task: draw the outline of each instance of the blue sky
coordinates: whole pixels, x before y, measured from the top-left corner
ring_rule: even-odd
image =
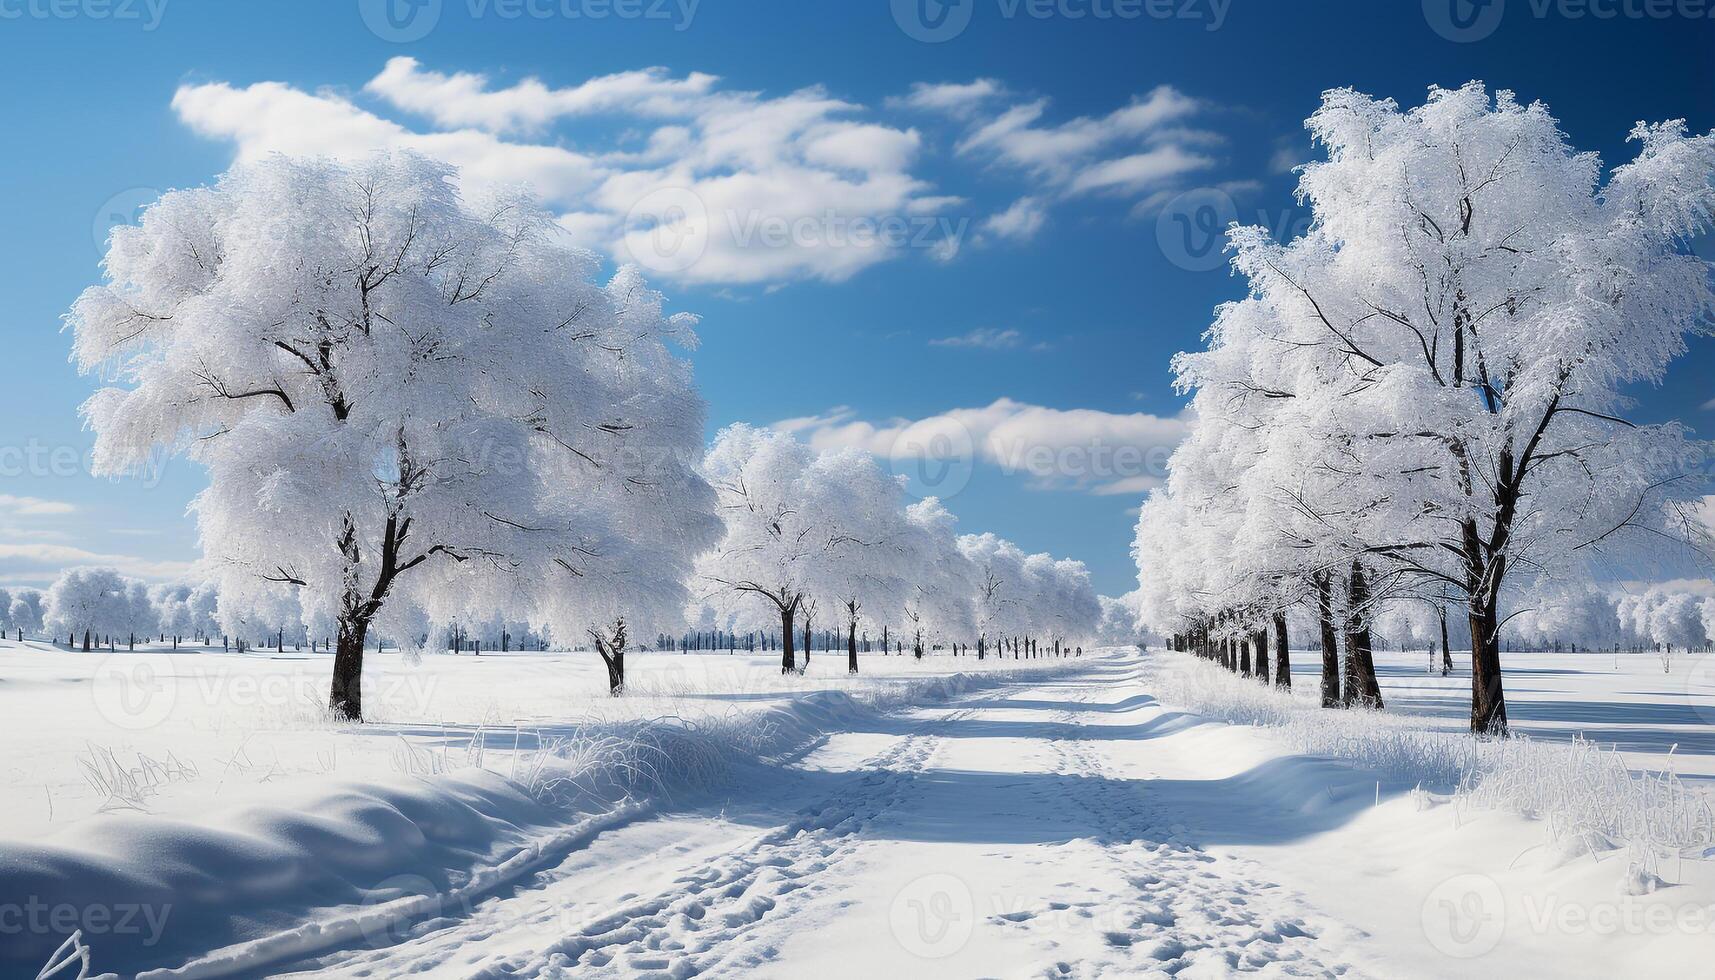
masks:
[[[137,574],[171,575],[198,552],[185,505],[201,484],[195,467],[175,461],[150,480],[91,480],[76,460],[89,447],[75,410],[94,385],[71,370],[58,316],[98,274],[99,238],[162,189],[207,183],[241,154],[282,146],[345,152],[367,140],[428,141],[475,155],[499,177],[542,179],[571,234],[612,252],[629,174],[678,168],[710,188],[744,186],[751,216],[809,219],[779,248],[715,239],[758,227],[714,206],[709,249],[695,266],[654,275],[676,308],[701,313],[703,346],[694,356],[712,423],[795,421],[807,438],[889,449],[930,423],[960,422],[976,441],[1048,450],[1020,461],[982,452],[941,486],[963,526],[1087,561],[1104,593],[1129,590],[1132,511],[1178,429],[1167,359],[1196,342],[1214,307],[1240,286],[1206,259],[1210,220],[1235,217],[1290,233],[1303,218],[1292,206],[1290,166],[1311,153],[1300,124],[1325,88],[1348,85],[1415,104],[1429,86],[1477,79],[1550,104],[1577,145],[1618,163],[1634,120],[1684,117],[1699,131],[1715,126],[1715,4],[1600,0],[1389,0],[1024,0],[773,2],[722,0],[397,0],[392,21],[380,1],[0,0],[0,83],[5,86],[0,331],[0,583],[42,581],[60,566],[107,560]],[[1639,392],[1639,415],[1715,431],[1715,343],[1703,339],[1661,388]],[[833,234],[868,223],[904,232],[897,246],[858,251]],[[743,145],[722,144],[723,125],[744,122]]]

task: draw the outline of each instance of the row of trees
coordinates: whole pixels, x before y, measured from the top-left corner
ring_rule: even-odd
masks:
[[[1096,634],[1103,612],[1083,563],[1030,554],[991,534],[957,536],[954,518],[936,497],[908,504],[901,480],[885,472],[871,455],[854,449],[819,453],[784,433],[737,424],[719,433],[704,468],[718,495],[725,533],[717,547],[698,558],[694,575],[704,594],[697,620],[701,625],[731,632],[780,629],[783,672],[796,669],[796,635],[808,646],[815,622],[834,623],[845,636],[849,671],[858,671],[859,629],[875,623],[885,648],[891,637],[921,657],[929,646],[949,646],[957,652],[973,640],[978,659],[1007,644],[1014,655],[1046,650],[1057,653]]]
[[[820,621],[854,629],[863,617],[923,642],[963,635],[983,655],[997,643],[1061,645],[1090,635],[1102,615],[1081,565],[1025,554],[996,538],[959,538],[938,502],[904,506],[900,486],[858,454],[818,454],[767,431],[735,426],[704,457],[704,408],[680,351],[696,344],[694,316],[663,313],[663,300],[628,266],[602,282],[600,259],[568,245],[552,219],[520,195],[463,199],[448,167],[410,155],[382,155],[360,165],[276,157],[237,167],[211,187],[170,192],[111,235],[104,284],[86,290],[67,316],[77,366],[108,381],[84,406],[98,474],[128,474],[171,451],[201,464],[210,483],[192,504],[223,620],[325,626],[336,646],[329,707],[343,718],[361,719],[362,659],[371,632],[418,637],[426,624],[510,623],[564,645],[586,636],[606,658],[617,691],[628,637],[679,629],[688,607],[707,625],[767,620],[787,637]]]
[[[1298,194],[1313,218],[1305,235],[1279,244],[1263,228],[1232,228],[1233,268],[1249,283],[1248,297],[1219,308],[1205,349],[1174,360],[1179,387],[1193,393],[1193,431],[1173,456],[1169,479],[1141,508],[1134,551],[1141,574],[1138,607],[1146,624],[1188,646],[1243,642],[1285,612],[1314,621],[1313,634],[1346,651],[1323,661],[1329,673],[1345,665],[1361,693],[1374,685],[1364,652],[1376,622],[1462,620],[1472,661],[1471,729],[1493,735],[1508,729],[1499,655],[1506,622],[1576,590],[1606,569],[1637,567],[1641,551],[1708,569],[1708,533],[1695,512],[1707,490],[1708,448],[1677,425],[1644,425],[1626,417],[1626,386],[1659,381],[1693,334],[1708,332],[1715,307],[1710,267],[1686,243],[1708,228],[1715,203],[1715,136],[1689,136],[1681,122],[1635,128],[1636,158],[1606,173],[1596,155],[1574,151],[1546,107],[1472,85],[1436,91],[1411,110],[1349,90],[1329,91],[1307,125],[1327,157],[1302,168]]]
[[[809,653],[815,626],[834,627],[856,673],[860,631],[866,648],[873,630],[883,650],[961,649],[973,640],[978,659],[1003,648],[1015,657],[1063,651],[1103,633],[1124,637],[1130,622],[1121,603],[1096,596],[1083,563],[1028,553],[992,534],[957,536],[954,517],[934,498],[908,504],[901,481],[883,470],[871,455],[854,450],[819,453],[783,433],[740,425],[721,432],[704,465],[722,500],[724,539],[689,568],[691,601],[684,610],[657,610],[644,628],[666,646],[669,633],[688,627],[697,634],[763,636],[765,649],[781,649],[783,671],[802,669],[799,652]],[[312,616],[295,589],[251,589],[223,595],[217,582],[148,586],[110,569],[68,569],[36,604],[44,611],[29,624],[75,646],[161,636],[236,637],[242,642],[312,644],[338,625]],[[438,635],[453,652],[530,648],[550,641],[524,620],[463,608],[451,622],[436,623],[420,608],[403,633],[422,646]],[[562,643],[614,648],[618,616],[602,630],[564,636]],[[615,662],[616,685],[623,680],[623,663]]]

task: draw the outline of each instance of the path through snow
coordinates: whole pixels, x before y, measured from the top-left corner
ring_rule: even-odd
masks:
[[[1102,658],[1081,675],[1023,681],[944,704],[880,718],[866,731],[838,732],[778,778],[735,787],[727,804],[671,813],[605,832],[559,866],[469,909],[450,909],[378,948],[341,951],[296,966],[296,975],[323,977],[514,977],[863,976],[1213,977],[1252,971],[1275,976],[1360,976],[1350,957],[1363,936],[1323,916],[1249,860],[1207,852],[1144,788],[1151,775],[1149,734],[1170,720],[1137,688],[1134,661]]]

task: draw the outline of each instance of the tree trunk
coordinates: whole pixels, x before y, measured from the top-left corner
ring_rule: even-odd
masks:
[[[789,674],[796,670],[796,655],[794,647],[794,610],[788,607],[781,607],[782,635],[782,674]]]
[[[1322,572],[1314,575],[1313,580],[1317,593],[1317,604],[1322,660],[1320,692],[1322,707],[1329,708],[1341,706],[1340,673],[1338,640],[1334,625],[1332,589],[1329,572]]]
[[[1253,635],[1253,648],[1255,656],[1255,671],[1260,681],[1265,685],[1269,683],[1270,678],[1267,630],[1258,629]]]
[[[1383,702],[1374,668],[1372,642],[1365,609],[1369,599],[1368,584],[1360,563],[1354,562],[1351,575],[1348,641],[1348,681],[1347,702],[1374,709],[1383,708]]]
[[[367,620],[342,618],[338,623],[337,644],[333,667],[329,706],[334,716],[345,721],[362,722],[362,693],[361,686],[364,650],[369,624]]]
[[[1287,617],[1283,611],[1278,611],[1273,614],[1272,622],[1275,645],[1275,675],[1274,679],[1276,687],[1291,688],[1290,664]]]
[[[1234,642],[1238,649],[1238,665],[1241,676],[1248,678],[1252,676],[1251,645],[1249,639],[1235,639]]]
[[[848,663],[848,673],[856,675],[859,671],[857,641],[856,636],[856,621],[854,620],[849,623],[847,641]]]
[[[1473,600],[1469,612],[1472,637],[1472,689],[1471,732],[1478,734],[1505,736],[1509,730],[1502,680],[1498,641],[1498,615],[1493,603],[1480,597]]]
[[[1452,670],[1447,613],[1445,604],[1438,604],[1441,633],[1442,659],[1442,676],[1447,676]]]
[[[610,686],[610,694],[617,697],[623,694],[625,680],[624,651],[620,650],[613,653],[602,653],[607,672]]]

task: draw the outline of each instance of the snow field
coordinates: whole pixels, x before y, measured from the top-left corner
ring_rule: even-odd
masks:
[[[216,976],[358,938],[383,936],[415,917],[462,905],[583,843],[601,829],[732,779],[735,770],[815,743],[822,733],[878,711],[950,696],[1012,676],[1069,669],[1064,663],[1028,667],[962,658],[864,657],[866,676],[848,677],[842,657],[816,657],[807,676],[782,678],[770,656],[633,654],[631,694],[611,699],[594,654],[429,657],[414,667],[395,656],[373,658],[366,682],[380,721],[361,727],[332,725],[321,710],[329,658],[315,655],[144,651],[90,656],[10,644],[0,649],[0,708],[23,723],[5,754],[10,809],[0,865],[0,891],[25,919],[0,961],[40,965],[73,925],[82,925],[99,969],[175,965],[215,947],[230,946],[166,976]]]
[[[1673,769],[1637,771],[1620,752],[1574,735],[1570,741],[1538,740],[1527,736],[1503,740],[1478,739],[1448,731],[1424,730],[1422,719],[1410,713],[1416,691],[1395,684],[1391,692],[1405,708],[1394,713],[1320,709],[1314,674],[1298,673],[1290,694],[1189,655],[1163,654],[1149,660],[1148,687],[1168,703],[1184,706],[1202,716],[1272,729],[1292,751],[1349,762],[1381,777],[1392,790],[1401,786],[1446,794],[1460,808],[1504,809],[1541,819],[1552,845],[1567,850],[1612,851],[1623,847],[1639,867],[1652,874],[1661,859],[1715,852],[1715,792],[1685,782]]]

